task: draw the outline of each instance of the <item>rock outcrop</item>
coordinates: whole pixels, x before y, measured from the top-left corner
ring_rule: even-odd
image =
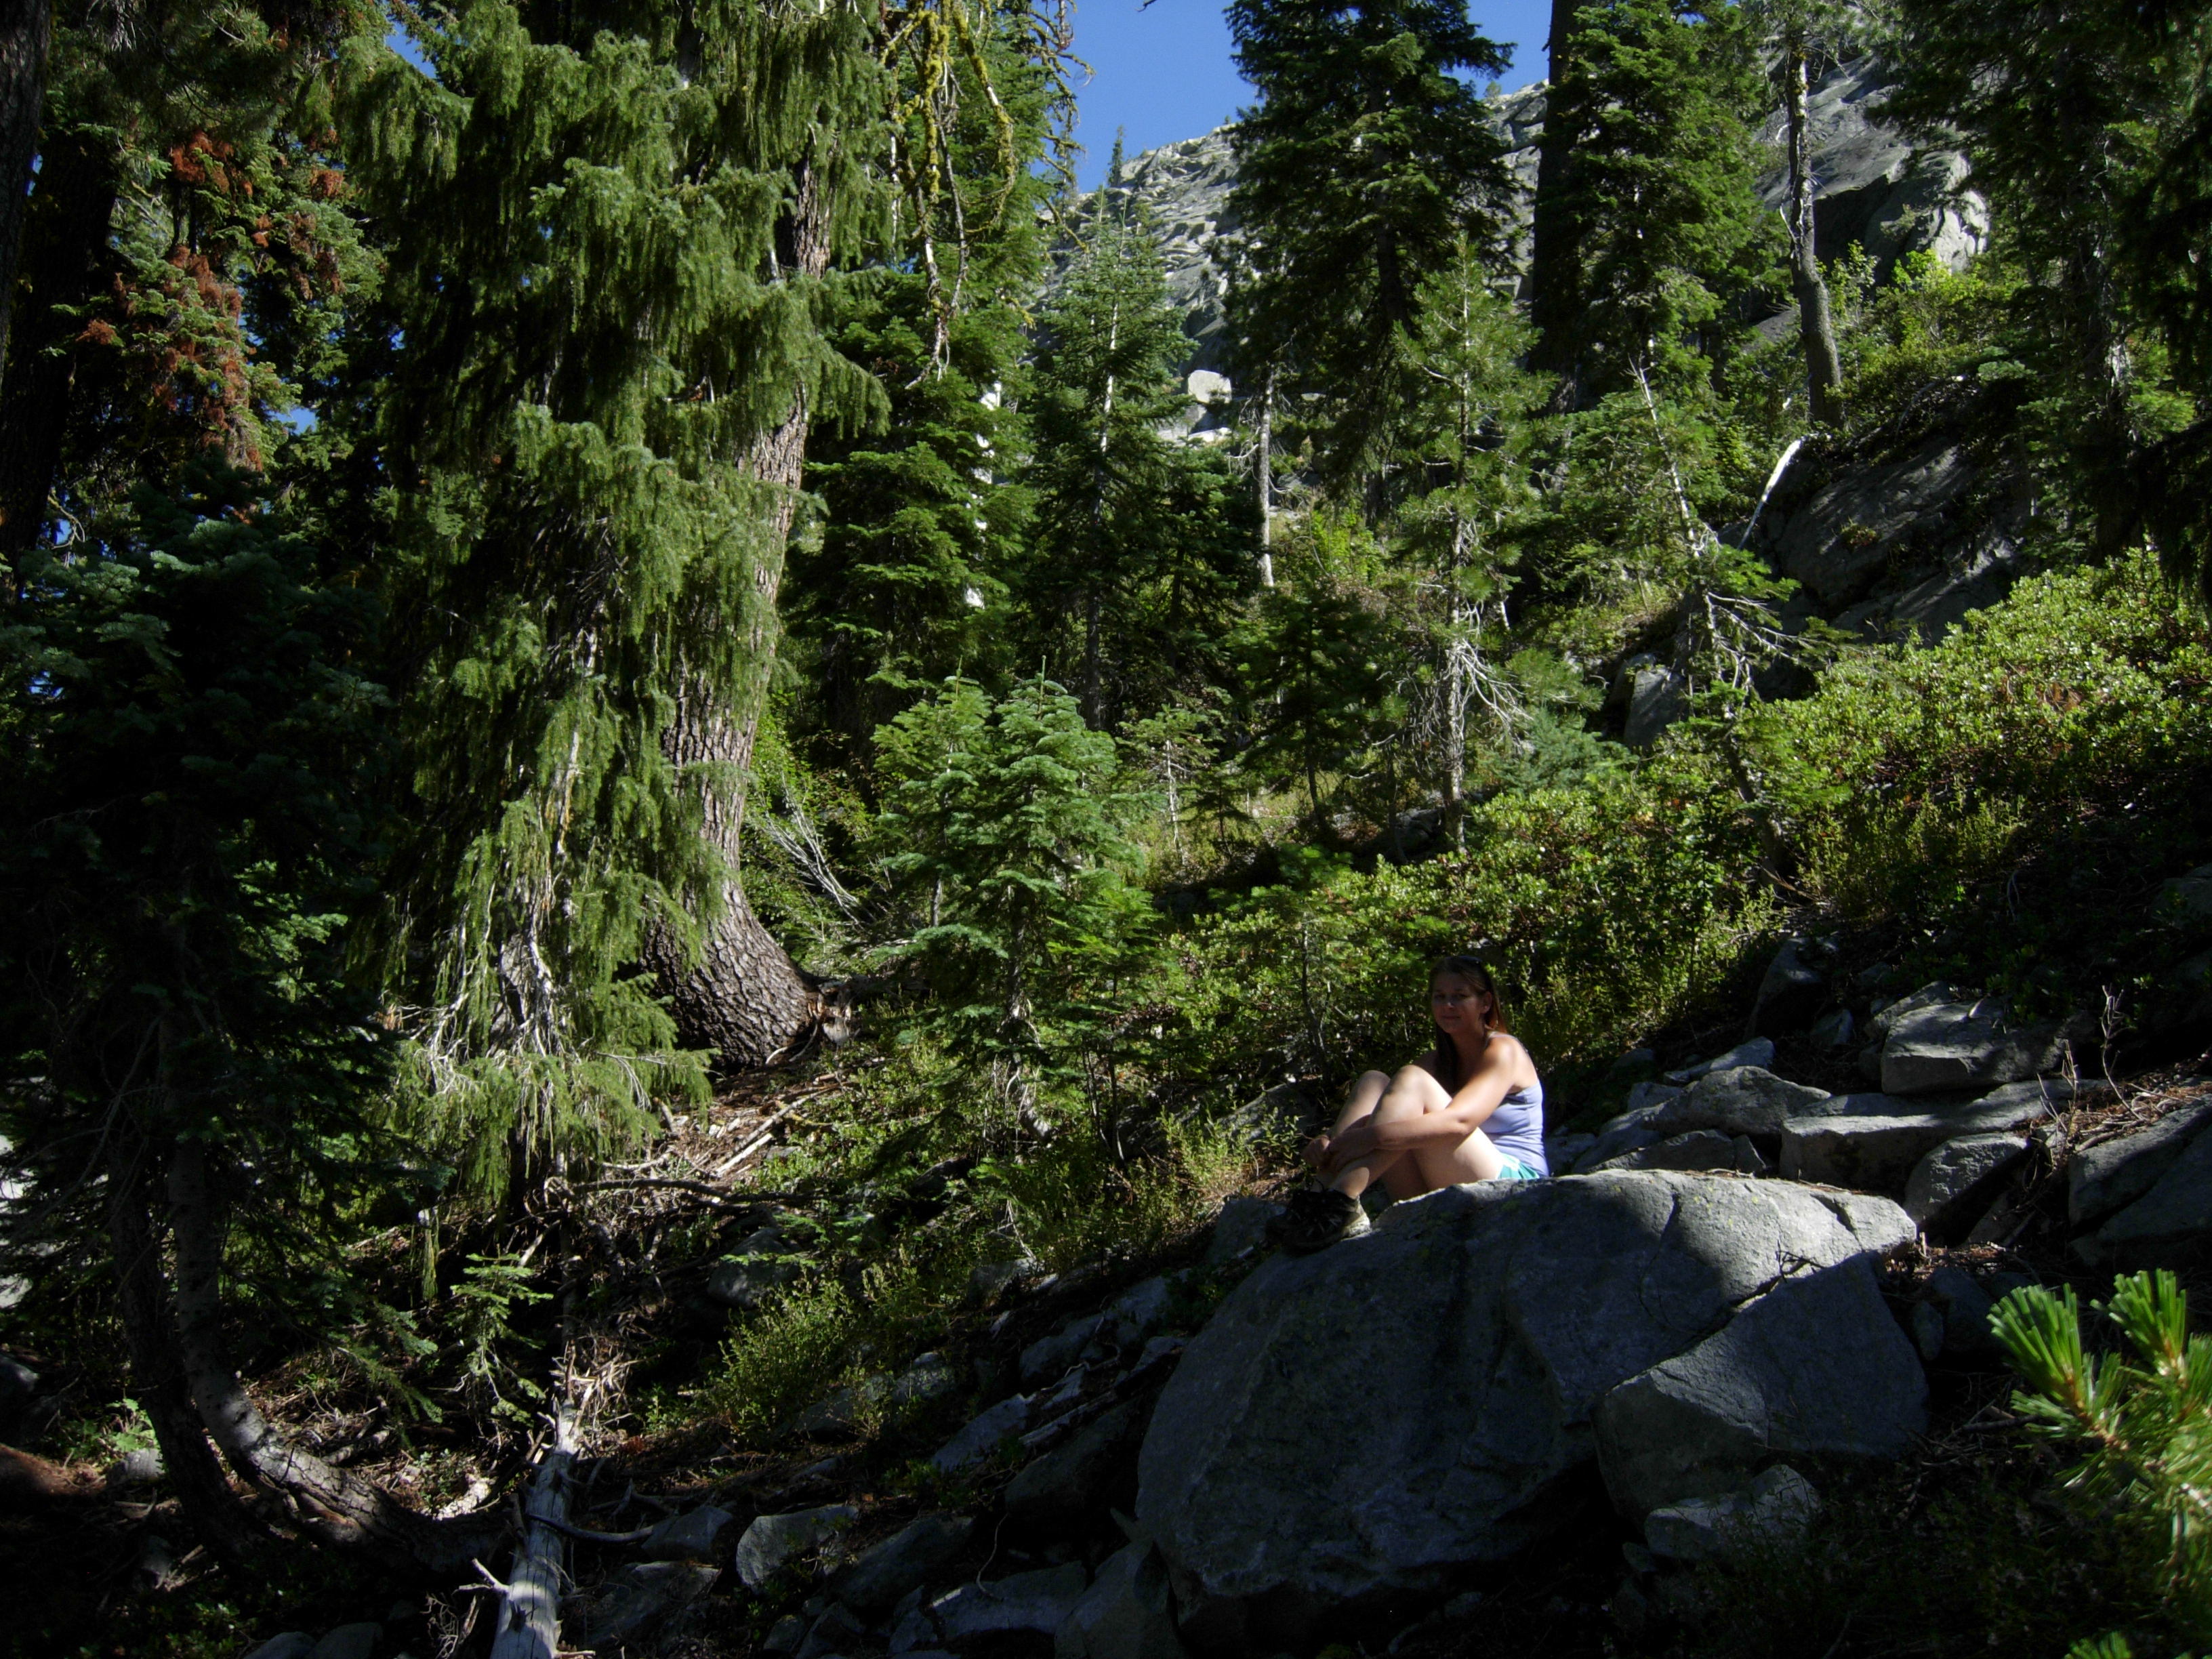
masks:
[[[1448,1189],[1390,1207],[1370,1234],[1310,1258],[1272,1258],[1245,1280],[1189,1346],[1158,1405],[1141,1452],[1137,1515],[1170,1563],[1186,1639],[1199,1652],[1278,1641],[1283,1622],[1390,1591],[1436,1587],[1464,1564],[1503,1559],[1562,1525],[1577,1510],[1601,1443],[1633,1506],[1656,1494],[1690,1498],[1739,1479],[1765,1450],[1873,1451],[1893,1447],[1918,1425],[1917,1362],[1871,1285],[1866,1259],[1912,1237],[1911,1221],[1888,1200],[1731,1176],[1642,1171]],[[1715,1448],[1712,1470],[1675,1470],[1642,1425],[1676,1434],[1678,1419],[1637,1402],[1683,1395],[1667,1364],[1680,1361],[1718,1391],[1701,1442]],[[1856,1391],[1840,1428],[1808,1395],[1830,1380]],[[1838,1363],[1801,1352],[1805,1342],[1855,1355]],[[1607,1401],[1627,1385],[1635,1397],[1607,1413]]]

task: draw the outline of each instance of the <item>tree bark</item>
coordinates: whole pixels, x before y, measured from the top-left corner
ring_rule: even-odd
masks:
[[[31,171],[41,121],[52,21],[52,0],[0,0],[0,376],[4,374]]]
[[[573,1410],[565,1398],[556,1405],[554,1439],[543,1450],[526,1505],[526,1533],[519,1545],[489,1659],[552,1659],[560,1651],[558,1613],[570,1476],[579,1444]]]
[[[1808,70],[1806,53],[1802,46],[1785,46],[1790,54],[1787,108],[1790,179],[1790,276],[1799,307],[1811,416],[1817,424],[1835,425],[1843,418],[1842,373],[1829,294],[1819,263],[1815,238],[1814,182],[1810,173],[1807,108]]]
[[[739,879],[746,782],[762,703],[757,692],[740,707],[724,688],[696,674],[685,676],[664,745],[668,757],[681,768],[712,769],[728,781],[707,791],[702,833],[720,856],[726,873],[718,908],[695,956],[665,929],[657,929],[647,942],[646,960],[667,996],[682,1042],[713,1052],[719,1071],[764,1067],[792,1052],[818,1027],[823,1009],[822,996],[750,909]],[[777,488],[767,554],[755,574],[757,603],[748,640],[763,684],[777,644],[776,603],[802,478],[811,415],[806,389],[800,386],[786,420],[756,442],[745,465],[750,476]],[[789,264],[799,279],[819,280],[829,262],[828,210],[811,167],[803,170],[790,224]],[[728,626],[728,618],[709,618],[709,626]]]
[[[1272,556],[1273,501],[1272,441],[1273,414],[1278,384],[1278,367],[1273,361],[1268,364],[1261,394],[1255,466],[1261,525],[1259,571],[1262,587],[1273,588],[1275,585]]]
[[[458,1573],[495,1541],[500,1528],[482,1522],[439,1522],[411,1510],[382,1490],[290,1444],[263,1417],[238,1376],[223,1334],[220,1287],[223,1228],[203,1140],[179,1137],[170,1145],[167,1188],[176,1259],[176,1351],[201,1422],[235,1470],[287,1498],[306,1529],[326,1543],[368,1550],[398,1565],[445,1577]]]
[[[44,532],[48,501],[61,460],[77,364],[73,323],[62,309],[84,304],[100,287],[107,270],[109,228],[117,198],[116,159],[111,149],[87,135],[71,133],[46,143],[40,157],[40,191],[27,217],[21,263],[27,301],[17,321],[4,382],[0,382],[0,558],[12,568]]]
[[[120,1125],[114,1133],[107,1170],[106,1220],[135,1396],[153,1426],[168,1481],[175,1489],[191,1522],[218,1555],[238,1563],[267,1540],[229,1485],[194,1407],[181,1364],[161,1240],[151,1220],[155,1210],[151,1150],[143,1138]]]

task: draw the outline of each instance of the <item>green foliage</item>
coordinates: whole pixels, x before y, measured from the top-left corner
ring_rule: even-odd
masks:
[[[2144,555],[2102,573],[2055,574],[2023,582],[2007,603],[1975,614],[1935,650],[1885,648],[1846,655],[1804,702],[1764,706],[1745,718],[1745,744],[1811,887],[1850,917],[1893,916],[1966,929],[1966,951],[2021,993],[2059,1003],[2088,986],[2142,985],[2185,941],[2157,936],[2142,912],[2157,873],[2197,862],[2212,828],[2206,816],[2212,737],[2203,688],[2212,684],[2212,640],[2174,605]]]
[[[1420,313],[1422,283],[1452,264],[1469,241],[1488,252],[1501,236],[1504,187],[1499,138],[1480,115],[1467,72],[1501,73],[1508,54],[1480,33],[1456,0],[1233,0],[1227,11],[1238,67],[1261,96],[1231,130],[1238,169],[1231,210],[1239,225],[1241,273],[1230,299],[1242,375],[1256,386],[1280,370],[1283,389],[1320,398],[1322,462],[1338,479],[1370,473],[1385,457],[1375,448],[1409,387],[1405,337]]]
[[[2200,1640],[2212,1627],[2212,1517],[2205,1492],[2212,1468],[2212,1339],[2189,1336],[2186,1298],[2172,1273],[2160,1270],[2117,1279],[2110,1304],[2097,1304],[2135,1352],[2136,1364],[2112,1352],[2092,1358],[2085,1348],[2078,1303],[2070,1286],[2060,1296],[2038,1285],[2008,1295],[1991,1314],[1990,1327],[2027,1385],[2012,1399],[2033,1431],[2061,1443],[2086,1446],[2087,1456],[2066,1477],[2067,1484],[2093,1498],[2110,1500],[2129,1528],[2142,1534],[2175,1625]]]
[[[1723,308],[1762,276],[1771,256],[1750,184],[1757,167],[1747,118],[1762,102],[1763,87],[1743,15],[1735,6],[1699,9],[1669,0],[1589,0],[1574,9],[1572,37],[1562,45],[1571,68],[1547,102],[1547,130],[1556,123],[1569,159],[1556,195],[1557,234],[1575,250],[1574,288],[1545,353],[1570,375],[1585,400],[1626,390],[1644,375],[1661,378],[1669,389],[1698,372],[1698,356],[1719,357],[1731,330]]]
[[[1025,1104],[1037,1073],[1094,1032],[1142,936],[1149,909],[1129,884],[1136,854],[1127,831],[1143,799],[1121,787],[1114,739],[1086,726],[1070,694],[1042,678],[1027,681],[995,705],[974,682],[954,679],[879,732],[879,765],[889,796],[876,824],[885,870],[917,924],[890,955],[921,970],[937,1000],[922,1023],[966,1056],[994,1063],[1005,1085]]]
[[[362,595],[324,568],[325,549],[301,535],[258,481],[213,467],[179,500],[141,494],[128,537],[103,546],[76,544],[26,561],[23,591],[0,625],[0,727],[12,758],[0,832],[0,886],[10,925],[0,933],[0,1069],[15,1080],[0,1097],[5,1132],[55,1212],[19,1207],[10,1224],[38,1229],[17,1246],[54,1236],[104,1240],[103,1196],[85,1161],[103,1141],[133,1158],[183,1134],[204,1139],[222,1188],[243,1199],[233,1213],[241,1268],[270,1316],[329,1332],[359,1308],[321,1275],[343,1240],[343,1206],[380,1174],[361,1107],[383,1081],[388,1047],[370,1021],[371,999],[345,961],[348,917],[371,903],[369,828],[361,811],[384,700],[359,669],[373,615]]]
[[[513,1323],[517,1311],[551,1299],[551,1293],[535,1287],[527,1260],[520,1256],[471,1254],[452,1291],[453,1309],[448,1319],[459,1346],[460,1392],[466,1401],[478,1410],[527,1425],[535,1421],[529,1408],[543,1401],[544,1389],[519,1371],[503,1350],[518,1340]],[[521,1397],[517,1401],[501,1392],[502,1387]]]

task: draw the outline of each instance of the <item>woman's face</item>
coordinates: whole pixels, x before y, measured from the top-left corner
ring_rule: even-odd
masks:
[[[1431,1000],[1431,1016],[1439,1030],[1449,1035],[1486,1031],[1494,998],[1460,975],[1441,974],[1432,983]]]

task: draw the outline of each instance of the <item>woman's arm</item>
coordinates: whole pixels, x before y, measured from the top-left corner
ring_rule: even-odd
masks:
[[[1513,1039],[1492,1039],[1445,1108],[1415,1117],[1395,1118],[1378,1122],[1371,1117],[1353,1127],[1370,1128],[1374,1139],[1372,1150],[1395,1152],[1441,1146],[1455,1146],[1490,1118],[1511,1089],[1515,1057]]]

